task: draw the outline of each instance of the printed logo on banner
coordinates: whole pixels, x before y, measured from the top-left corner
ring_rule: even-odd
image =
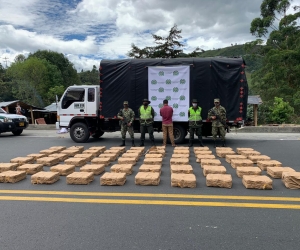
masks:
[[[152,101],[156,101],[157,99],[157,97],[156,96],[152,96],[151,99]]]
[[[169,79],[167,79],[166,81],[166,85],[167,83],[168,85],[172,83],[173,82]]]
[[[178,104],[176,103],[174,103],[173,106],[173,108],[177,109],[178,108]]]
[[[166,96],[166,98],[165,99],[169,101],[172,99],[171,96]]]
[[[164,88],[162,87],[161,87],[157,90],[161,93],[164,92]]]
[[[180,90],[176,87],[174,87],[173,89],[173,93],[174,91],[175,93],[179,91]]]
[[[161,71],[157,74],[160,76],[164,76],[164,71]]]
[[[180,82],[180,84],[185,84],[186,82],[186,80],[185,79],[181,79]]]
[[[160,108],[164,107],[163,106],[163,104],[161,103],[157,106]]]
[[[180,112],[179,115],[180,117],[184,117],[185,116],[185,112]]]
[[[153,85],[157,84],[157,81],[156,80],[152,80],[151,83]]]
[[[177,70],[173,72],[174,77],[175,76],[179,75],[179,72]]]
[[[180,98],[181,102],[182,101],[186,99],[184,95],[181,95]]]

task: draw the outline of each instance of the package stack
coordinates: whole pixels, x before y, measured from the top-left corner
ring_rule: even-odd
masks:
[[[171,178],[171,186],[173,187],[190,188],[195,188],[196,186],[196,178],[193,172],[193,169],[189,161],[190,154],[190,150],[189,147],[175,147],[172,156],[170,160]]]
[[[204,159],[213,159],[217,158],[212,154],[212,150],[211,152],[208,147],[194,147],[194,153],[196,158],[196,162],[200,163],[201,165],[201,160]]]
[[[149,186],[155,186],[159,185],[160,181],[160,177],[162,165],[162,162],[166,152],[165,151],[165,146],[161,146],[159,147],[153,146],[155,147],[151,147],[145,154],[145,157],[142,165],[140,166],[139,171],[135,177],[135,183],[136,185]]]

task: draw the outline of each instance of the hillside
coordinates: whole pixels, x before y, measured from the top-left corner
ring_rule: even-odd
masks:
[[[221,48],[213,50],[209,50],[199,53],[199,57],[213,57],[217,56],[232,57],[237,57],[242,56],[245,54],[244,49],[244,45],[236,45],[228,47],[222,48]]]

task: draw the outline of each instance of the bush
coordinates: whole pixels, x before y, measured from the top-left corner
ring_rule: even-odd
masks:
[[[283,98],[275,97],[274,99],[274,103],[269,108],[270,111],[269,116],[269,120],[274,123],[280,124],[285,123],[290,123],[293,115],[294,113],[294,108],[290,106],[291,105],[287,102],[285,102],[284,103]]]

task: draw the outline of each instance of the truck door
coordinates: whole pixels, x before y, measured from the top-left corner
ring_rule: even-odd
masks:
[[[60,126],[64,127],[68,126],[71,119],[75,116],[83,116],[86,114],[86,110],[87,104],[86,106],[87,101],[86,100],[87,98],[85,88],[79,87],[77,88],[72,88],[68,89],[66,93],[64,95],[61,101]]]

